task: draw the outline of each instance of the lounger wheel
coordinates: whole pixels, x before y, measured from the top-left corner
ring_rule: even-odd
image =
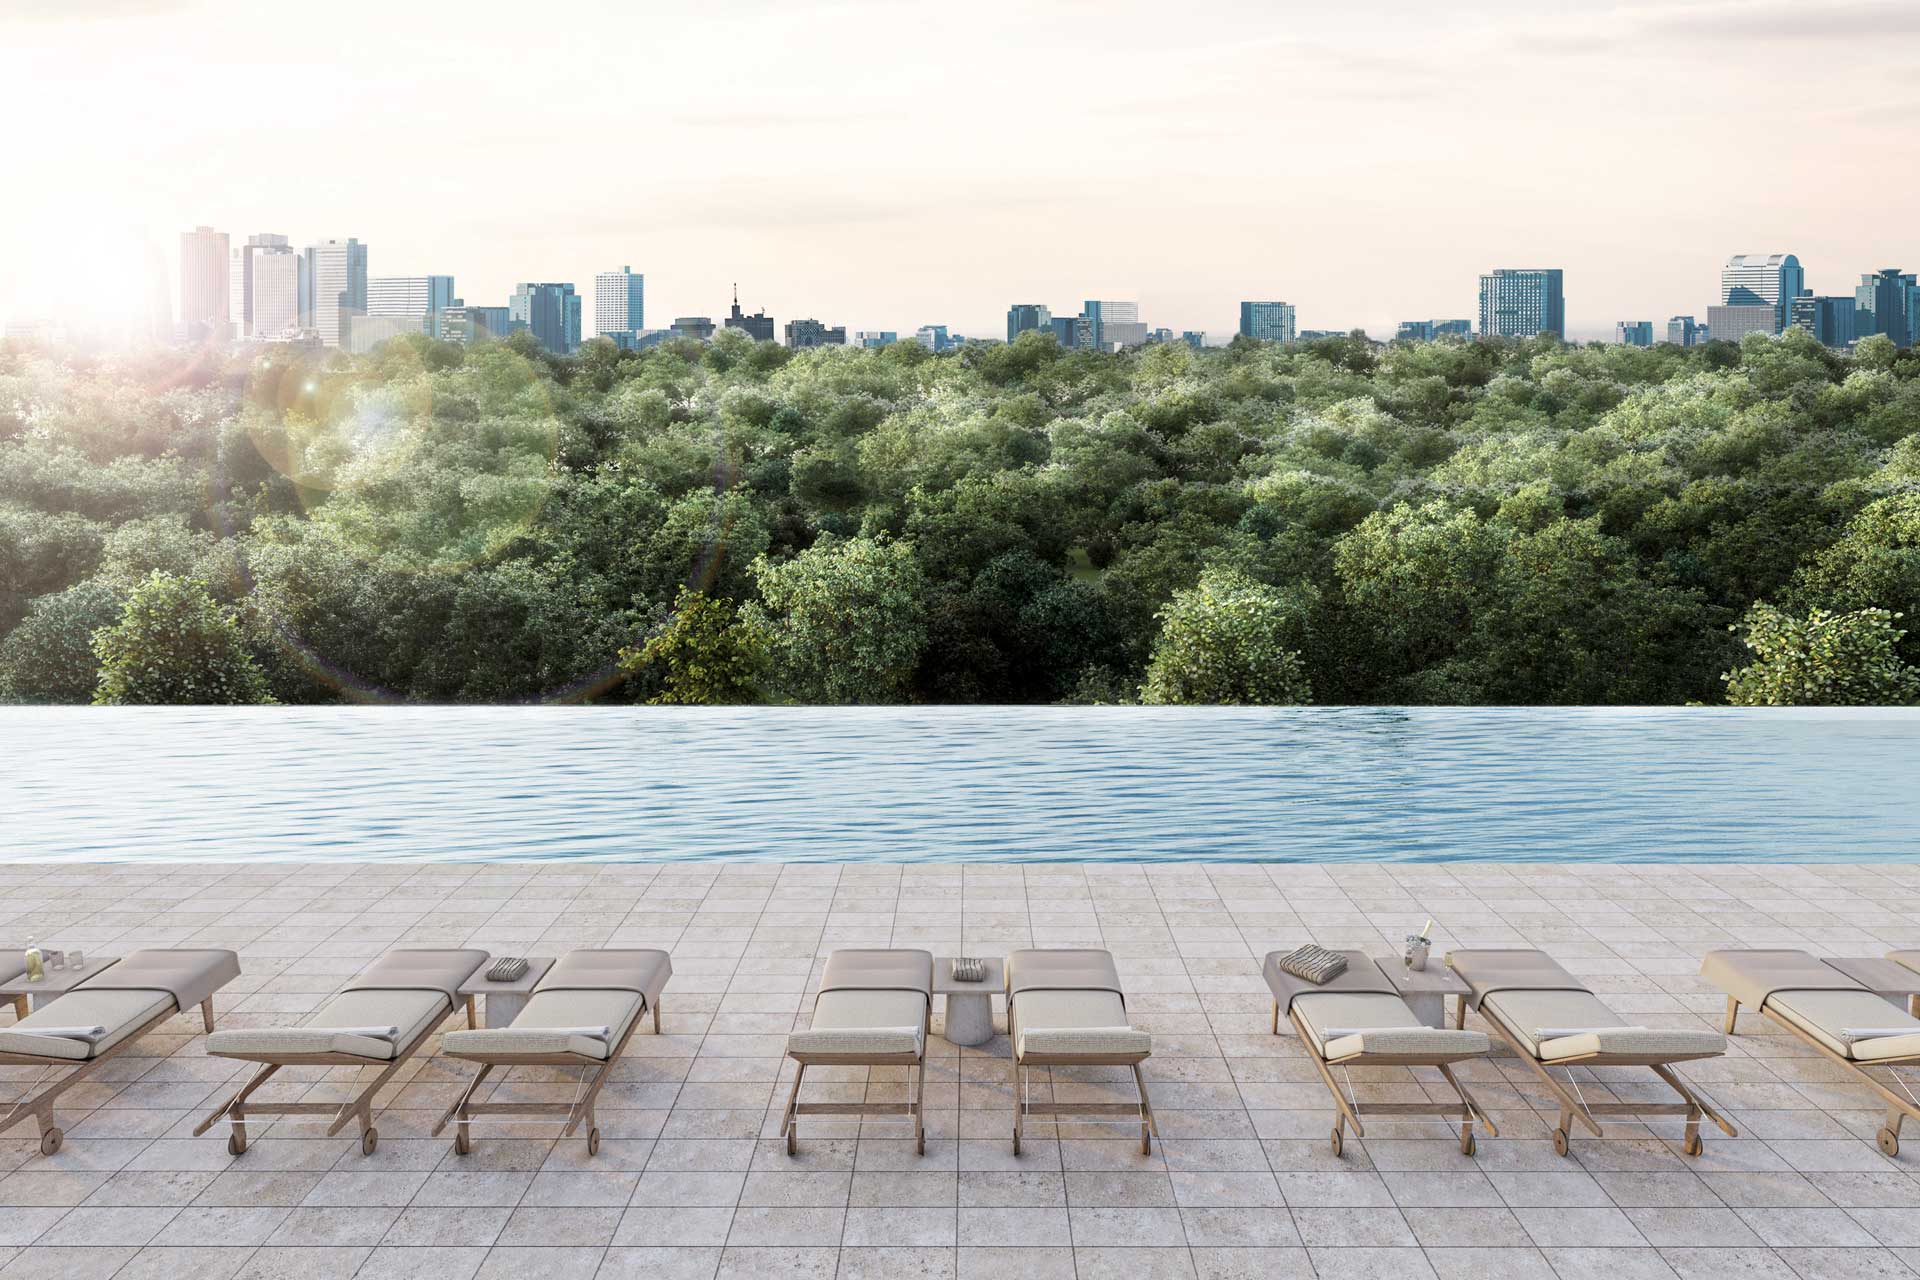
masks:
[[[598,1155],[601,1143],[601,1133],[597,1126],[589,1129],[586,1138],[587,1153],[591,1156]]]
[[[1692,1157],[1700,1156],[1704,1150],[1704,1141],[1698,1133],[1687,1135],[1683,1145],[1683,1154]]]
[[[467,1131],[466,1126],[462,1125],[456,1131],[454,1141],[454,1148],[457,1154],[464,1155],[470,1154],[472,1150],[472,1144],[471,1139]]]
[[[227,1149],[230,1155],[238,1157],[247,1151],[247,1140],[243,1132],[236,1128],[229,1135],[227,1142]]]
[[[363,1156],[372,1155],[378,1146],[378,1132],[376,1128],[368,1127],[361,1136],[360,1147]]]
[[[1570,1137],[1568,1131],[1564,1128],[1556,1128],[1552,1135],[1555,1153],[1560,1156],[1566,1156],[1570,1149]]]
[[[64,1130],[54,1126],[50,1126],[42,1132],[39,1145],[40,1153],[45,1156],[51,1156],[55,1154],[61,1149],[64,1139]]]
[[[1343,1147],[1343,1129],[1337,1125],[1331,1132],[1330,1147],[1331,1153],[1336,1157],[1342,1156]]]
[[[1898,1135],[1890,1128],[1881,1128],[1877,1134],[1877,1144],[1880,1151],[1890,1158],[1898,1155],[1899,1147]]]

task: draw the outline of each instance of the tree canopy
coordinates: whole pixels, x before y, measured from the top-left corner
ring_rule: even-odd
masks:
[[[1169,343],[1114,355],[1065,350],[1043,335],[935,356],[916,345],[793,352],[734,333],[628,353],[601,341],[558,359],[519,339],[462,348],[409,336],[367,354],[173,351],[106,357],[0,342],[0,697],[16,701],[86,701],[101,685],[92,636],[163,574],[170,605],[221,634],[280,702],[774,701],[824,702],[1256,701],[1673,704],[1747,697],[1767,659],[1744,646],[1825,610],[1849,634],[1888,635],[1898,662],[1920,666],[1916,629],[1858,621],[1873,612],[1920,613],[1920,355],[1877,342],[1838,355],[1793,332],[1683,350],[1515,341],[1370,345],[1355,337],[1201,350]],[[1892,699],[1902,686],[1884,681],[1843,690]]]

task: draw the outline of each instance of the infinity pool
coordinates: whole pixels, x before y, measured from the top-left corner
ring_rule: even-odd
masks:
[[[293,710],[0,708],[0,858],[15,860],[353,860],[610,859],[840,861],[1437,861],[1868,861],[1920,856],[1920,712],[1399,708],[1181,709],[1040,707],[852,709],[306,708]]]

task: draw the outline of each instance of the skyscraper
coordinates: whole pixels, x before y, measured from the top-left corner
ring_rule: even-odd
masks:
[[[598,273],[595,279],[595,332],[603,335],[619,332],[638,332],[644,329],[644,276],[633,272],[630,266],[623,266],[617,271]]]
[[[1096,350],[1117,350],[1127,346],[1138,345],[1146,340],[1147,327],[1139,321],[1139,304],[1134,301],[1112,300],[1086,300],[1083,305],[1077,337],[1081,344]]]
[[[259,341],[287,341],[300,331],[301,256],[285,243],[285,237],[273,237],[282,243],[247,247],[248,293],[245,337]]]
[[[371,278],[368,284],[366,311],[368,315],[396,318],[421,318],[424,324],[417,330],[439,339],[441,312],[458,304],[454,291],[454,278],[450,275]]]
[[[1896,267],[1862,275],[1856,294],[1856,328],[1859,337],[1882,333],[1900,347],[1912,346],[1916,338],[1916,313],[1920,311],[1920,287],[1916,287],[1916,274],[1902,272]]]
[[[844,326],[829,327],[815,319],[800,319],[787,322],[784,328],[786,346],[790,348],[799,349],[846,345],[846,331]]]
[[[1791,301],[1791,325],[1808,331],[1825,346],[1840,349],[1850,346],[1855,339],[1856,297],[1852,295],[1822,296],[1804,294]]]
[[[269,252],[291,253],[286,236],[268,233],[250,235],[244,245],[233,247],[230,252],[228,277],[229,295],[229,319],[234,336],[243,341],[257,336],[253,309],[254,265],[257,258]]]
[[[677,337],[691,338],[700,341],[710,341],[714,335],[716,327],[712,320],[705,316],[675,317],[670,330]]]
[[[1671,344],[1684,347],[1692,347],[1706,340],[1703,333],[1704,326],[1697,324],[1694,316],[1690,315],[1672,316],[1668,321],[1666,341]]]
[[[1792,299],[1800,295],[1804,287],[1804,274],[1796,255],[1777,254],[1737,254],[1728,259],[1721,273],[1721,305],[1729,307],[1745,307],[1765,304],[1774,307],[1776,319],[1773,331],[1779,333],[1787,323]]]
[[[1295,305],[1279,301],[1241,301],[1238,335],[1249,338],[1285,343],[1294,341],[1296,336]]]
[[[180,236],[181,330],[189,341],[209,339],[224,341],[231,337],[228,277],[229,236],[205,226],[200,226]]]
[[[744,331],[757,341],[773,341],[775,337],[775,320],[762,311],[749,315],[744,313],[739,305],[736,284],[730,314],[723,322],[724,327]]]
[[[517,284],[509,305],[511,321],[525,325],[536,340],[548,351],[560,355],[570,355],[576,353],[581,343],[582,304],[572,284],[565,282],[523,283]]]
[[[1012,344],[1022,332],[1032,331],[1048,332],[1051,328],[1051,313],[1047,306],[1039,304],[1014,304],[1007,312],[1007,341]]]
[[[1497,269],[1480,277],[1479,330],[1482,337],[1532,337],[1544,334],[1565,336],[1565,318],[1562,269]]]
[[[456,300],[455,304],[442,310],[438,319],[439,338],[443,341],[464,345],[503,338],[515,330],[508,306],[470,306]]]
[[[1653,343],[1653,323],[1649,321],[1627,321],[1623,320],[1616,323],[1615,340],[1617,344],[1640,347],[1651,347]]]
[[[855,331],[854,344],[864,349],[876,349],[897,343],[899,340],[898,331]]]
[[[939,353],[949,350],[952,345],[947,326],[943,325],[926,325],[919,328],[915,334],[915,340],[932,352]]]
[[[300,288],[303,327],[316,329],[323,346],[341,347],[352,315],[366,313],[368,248],[353,238],[324,240],[307,247],[301,259]]]
[[[1764,302],[1742,305],[1711,306],[1708,310],[1708,327],[1715,339],[1737,342],[1750,333],[1776,334],[1780,331],[1777,325],[1778,313],[1773,304]]]

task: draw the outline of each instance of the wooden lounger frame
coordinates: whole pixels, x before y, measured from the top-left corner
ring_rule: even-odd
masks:
[[[1363,1107],[1367,1114],[1457,1117],[1460,1123],[1460,1149],[1464,1155],[1473,1156],[1477,1148],[1474,1127],[1476,1119],[1490,1137],[1499,1137],[1495,1123],[1451,1069],[1451,1058],[1443,1061],[1430,1054],[1359,1053],[1339,1059],[1324,1058],[1315,1038],[1299,1014],[1289,1009],[1286,1013],[1317,1072],[1336,1103],[1337,1111],[1329,1145],[1335,1157],[1342,1154],[1345,1127],[1351,1126],[1357,1137],[1365,1137],[1359,1113],[1363,1109],[1342,1092],[1329,1069],[1333,1066],[1424,1066],[1437,1068],[1456,1093],[1460,1102],[1374,1103]],[[1277,1035],[1282,1011],[1277,999],[1273,1008],[1272,1032]]]
[[[20,1053],[0,1052],[0,1065],[65,1066],[73,1069],[38,1094],[15,1103],[0,1119],[0,1133],[30,1115],[35,1119],[39,1137],[39,1149],[43,1155],[52,1155],[61,1149],[65,1132],[56,1124],[55,1103],[59,1096],[95,1072],[101,1065],[126,1051],[158,1025],[185,1012],[176,1004],[150,1018],[131,1033],[100,1054],[86,1059]],[[215,1030],[212,1000],[210,996],[199,1004],[206,1033]]]
[[[1483,1020],[1552,1093],[1559,1104],[1559,1121],[1552,1135],[1556,1153],[1565,1157],[1570,1151],[1571,1126],[1576,1118],[1595,1138],[1603,1135],[1595,1117],[1599,1115],[1680,1115],[1686,1117],[1683,1150],[1689,1156],[1699,1156],[1705,1148],[1699,1129],[1702,1118],[1710,1120],[1729,1137],[1738,1137],[1737,1130],[1671,1069],[1673,1063],[1721,1056],[1716,1053],[1669,1055],[1595,1053],[1551,1060],[1554,1067],[1587,1067],[1646,1066],[1682,1098],[1674,1103],[1628,1102],[1588,1102],[1552,1076],[1542,1061],[1510,1032],[1498,1016],[1483,1010]],[[1455,1026],[1464,1027],[1469,1000],[1460,999]]]
[[[629,992],[640,996],[641,1006],[603,1059],[570,1053],[464,1053],[446,1049],[447,1055],[482,1064],[479,1072],[430,1133],[437,1137],[451,1121],[455,1127],[453,1147],[461,1156],[472,1152],[470,1127],[473,1117],[484,1115],[543,1115],[564,1117],[561,1139],[571,1136],[585,1120],[588,1155],[597,1155],[602,1138],[593,1114],[596,1099],[645,1015],[650,1011],[655,1035],[660,1034],[660,1003],[639,992]],[[475,1102],[474,1095],[496,1065],[509,1068],[524,1065],[574,1066],[584,1069],[581,1092],[569,1103],[525,1102]]]
[[[1886,1122],[1875,1137],[1880,1151],[1891,1158],[1898,1154],[1899,1137],[1904,1119],[1911,1117],[1920,1123],[1920,1110],[1910,1093],[1903,1097],[1887,1087],[1866,1069],[1871,1066],[1892,1069],[1920,1065],[1920,1054],[1864,1062],[1841,1055],[1805,1030],[1766,1005],[1756,1010],[1770,1021],[1788,1031],[1828,1060],[1844,1068],[1885,1102],[1888,1108]],[[1728,1035],[1735,1035],[1735,1024],[1740,1005],[1738,998],[1729,995],[1724,1028]],[[1892,1078],[1900,1084],[1896,1073]]]
[[[1080,1116],[1137,1115],[1141,1123],[1141,1154],[1151,1154],[1151,1139],[1158,1136],[1157,1121],[1153,1113],[1147,1085],[1139,1064],[1151,1055],[1149,1050],[1137,1053],[1112,1054],[1015,1053],[1013,1078],[1013,1154],[1020,1155],[1023,1135],[1023,1119],[1025,1115]],[[1058,1101],[1035,1103],[1025,1100],[1026,1070],[1044,1066],[1130,1066],[1139,1097],[1138,1103],[1063,1103]]]
[[[931,998],[929,994],[923,1020],[921,1047],[918,1053],[869,1054],[811,1052],[788,1049],[786,1054],[797,1063],[797,1070],[781,1122],[781,1132],[789,1155],[797,1154],[797,1126],[800,1115],[910,1115],[913,1119],[917,1154],[925,1155],[924,1112],[925,1055],[930,1032]],[[913,1070],[910,1100],[900,1103],[865,1101],[856,1103],[800,1102],[799,1095],[808,1066],[838,1066],[904,1066]]]
[[[243,1087],[193,1129],[193,1136],[200,1136],[223,1118],[229,1119],[231,1127],[227,1145],[229,1153],[238,1157],[248,1149],[245,1115],[333,1115],[325,1134],[331,1137],[357,1115],[360,1119],[360,1145],[363,1156],[375,1152],[379,1135],[373,1121],[372,1103],[376,1094],[444,1024],[448,1016],[465,1010],[470,1028],[475,1022],[471,998],[454,1002],[451,1008],[430,1022],[388,1060],[337,1052],[302,1053],[250,1052],[212,1055],[265,1064]],[[306,1065],[385,1068],[355,1096],[344,1103],[272,1103],[248,1104],[249,1097],[283,1067]]]

